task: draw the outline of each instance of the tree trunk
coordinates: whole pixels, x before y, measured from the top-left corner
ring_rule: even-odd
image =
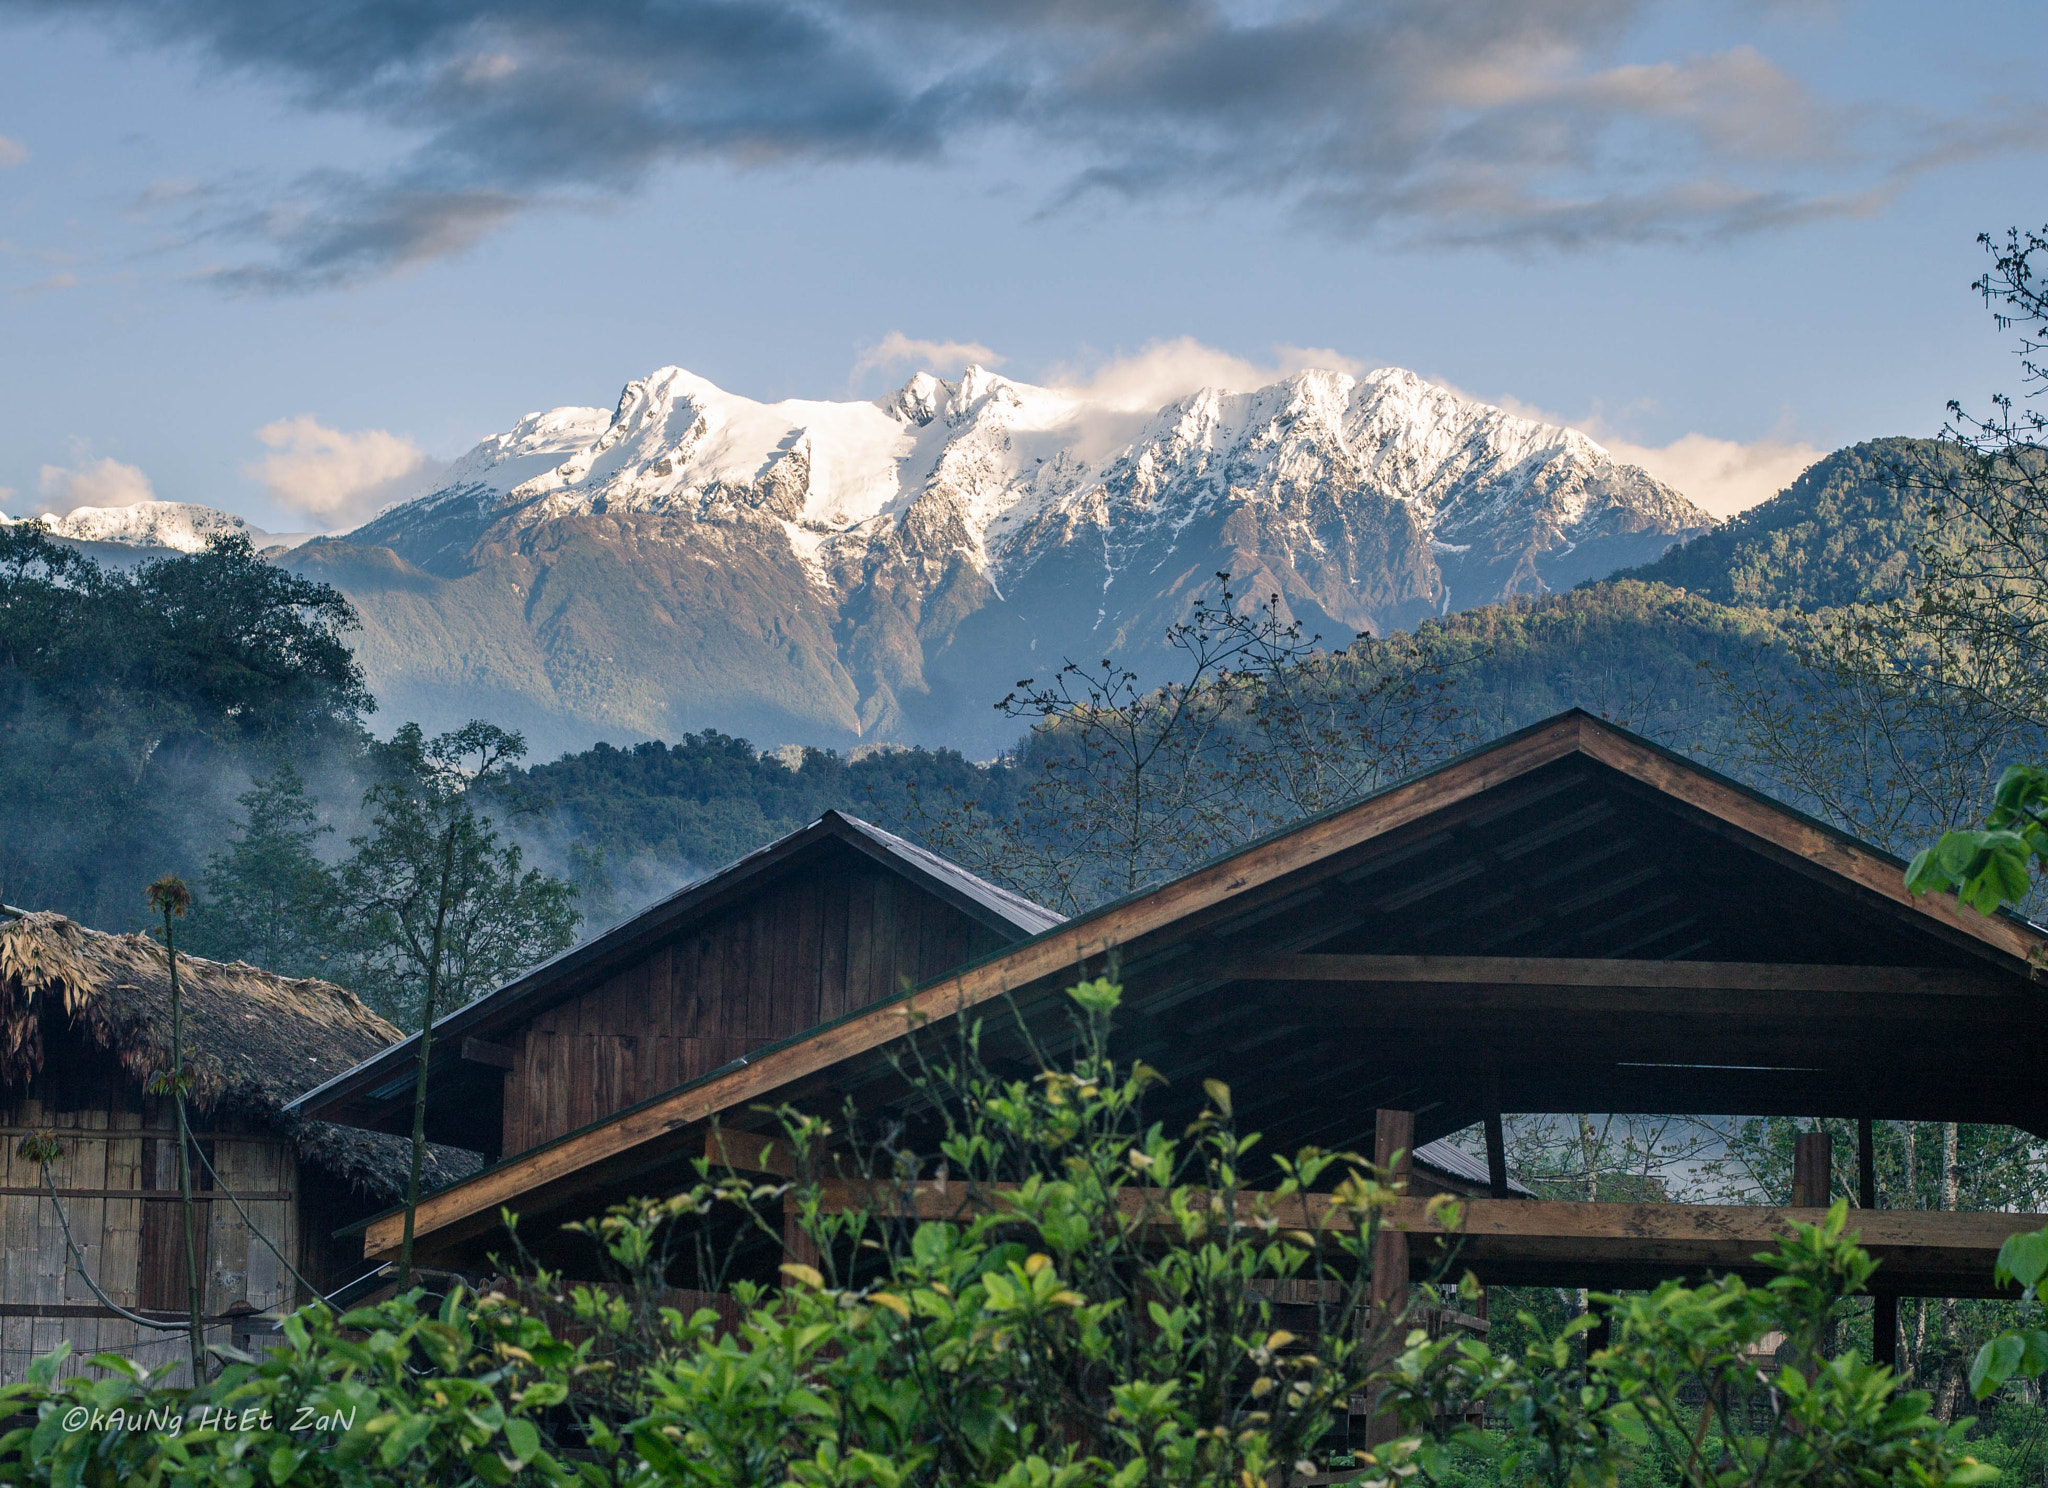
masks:
[[[172,1016],[172,1090],[178,1141],[178,1167],[184,1240],[187,1262],[190,1345],[195,1388],[205,1381],[205,1347],[203,1331],[203,1282],[197,1266],[198,1248],[190,1157],[191,1141],[184,1099],[184,1076],[182,1056],[182,1007],[171,908],[166,904],[164,915]]]
[[[1943,1353],[1942,1385],[1937,1398],[1936,1416],[1945,1423],[1952,1423],[1960,1406],[1961,1372],[1954,1354],[1956,1323],[1956,1305],[1953,1298],[1941,1301],[1940,1339]],[[1958,1158],[1959,1130],[1957,1122],[1946,1122],[1942,1129],[1942,1172],[1940,1196],[1941,1209],[1953,1212],[1959,1205],[1960,1171]]]
[[[399,1268],[399,1291],[410,1290],[413,1278],[413,1251],[417,1204],[420,1196],[426,1140],[425,1124],[432,1029],[440,980],[456,833],[460,817],[452,818],[447,830],[421,1017],[420,1044],[418,1053],[409,1178]]]
[[[1906,1194],[1906,1207],[1922,1208],[1917,1165],[1917,1122],[1908,1121],[1902,1124],[1904,1143],[1904,1183]],[[1927,1317],[1925,1298],[1918,1300],[1915,1310],[1916,1318],[1907,1356],[1901,1370],[1901,1379],[1918,1383],[1918,1375],[1923,1354]]]

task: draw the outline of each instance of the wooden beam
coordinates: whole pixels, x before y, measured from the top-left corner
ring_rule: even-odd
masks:
[[[2029,994],[2025,979],[1982,971],[1942,968],[1569,958],[1409,955],[1294,954],[1245,956],[1231,963],[1228,975],[1243,981],[1326,982],[1384,985],[1415,984],[1485,988],[1580,988],[1664,991],[1826,992],[2014,999]]]
[[[1384,1312],[1398,1313],[1406,1307],[1409,1279],[1408,1234],[1397,1228],[1387,1228],[1375,1237],[1371,1296],[1373,1305]],[[1414,1112],[1382,1108],[1376,1112],[1374,1163],[1392,1185],[1404,1187],[1411,1177],[1414,1140]]]
[[[1963,942],[2006,954],[2024,965],[2042,944],[2041,937],[2016,920],[1968,911],[1951,894],[1912,895],[1905,889],[1902,866],[1888,855],[1858,843],[1658,751],[1588,716],[1583,716],[1579,749],[1666,797],[1681,801],[1753,841],[1760,841],[1778,850],[1779,860],[1810,877],[1846,879],[1873,896],[1940,924]]]
[[[514,1068],[516,1063],[516,1052],[509,1047],[474,1037],[463,1037],[459,1047],[461,1060],[508,1071]]]
[[[706,1133],[704,1155],[714,1167],[724,1167],[743,1172],[761,1173],[791,1179],[796,1177],[795,1154],[786,1136],[714,1128]]]
[[[1381,1229],[1373,1238],[1370,1302],[1374,1323],[1382,1326],[1405,1313],[1409,1304],[1411,1258],[1408,1232],[1390,1225]],[[1414,1145],[1414,1112],[1407,1110],[1381,1108],[1376,1111],[1374,1162],[1389,1182],[1403,1188],[1412,1174],[1412,1153]],[[1363,1425],[1362,1440],[1369,1450],[1400,1435],[1400,1419],[1391,1411],[1371,1411]],[[1376,1365],[1383,1367],[1400,1350],[1400,1337],[1391,1331],[1381,1335]]]
[[[1646,1278],[1728,1272],[1764,1274],[1755,1257],[1774,1248],[1795,1224],[1820,1224],[1829,1212],[1821,1206],[1725,1206],[1474,1199],[1460,1201],[1461,1225],[1452,1232],[1424,1198],[1404,1198],[1392,1204],[1386,1223],[1404,1234],[1410,1253],[1410,1277],[1424,1277],[1447,1259],[1492,1284],[1602,1284],[1602,1276],[1627,1276],[1631,1285],[1648,1285]],[[1876,1210],[1853,1214],[1851,1228],[1881,1265],[1873,1283],[1882,1295],[2016,1296],[1992,1284],[1993,1267],[2000,1246],[2009,1235],[2048,1227],[2048,1215],[1966,1211]],[[828,1213],[866,1211],[900,1218],[955,1221],[1000,1208],[1013,1185],[903,1184],[827,1178],[819,1184],[821,1210]],[[1310,1193],[1278,1206],[1281,1227],[1325,1234],[1350,1232],[1351,1220],[1327,1196]],[[1168,1240],[1178,1236],[1179,1226],[1156,1189],[1129,1188],[1120,1193],[1120,1210]]]

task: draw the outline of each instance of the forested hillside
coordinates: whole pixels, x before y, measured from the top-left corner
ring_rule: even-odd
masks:
[[[1850,785],[1815,774],[1804,721],[1825,711],[1818,674],[1799,659],[1818,613],[1898,592],[1925,529],[1913,473],[1954,468],[1955,453],[1925,440],[1879,440],[1829,455],[1777,497],[1646,567],[1570,591],[1469,609],[1332,657],[1299,633],[1251,641],[1250,621],[1225,622],[1203,644],[1251,648],[1186,672],[1181,685],[1224,699],[1169,790],[1115,780],[1104,760],[1068,758],[1074,713],[1053,702],[990,715],[1010,751],[978,765],[952,750],[875,749],[853,756],[705,732],[514,763],[506,780],[526,809],[503,813],[504,828],[532,860],[575,885],[586,933],[836,807],[921,839],[1068,910],[1285,820],[1572,706],[1583,706],[1839,820]],[[119,929],[141,921],[140,885],[167,868],[201,881],[224,847],[245,837],[251,807],[237,798],[289,766],[299,794],[263,810],[299,812],[299,852],[337,863],[367,827],[363,798],[382,768],[365,719],[373,706],[347,653],[354,613],[336,591],[267,566],[233,543],[118,573],[15,529],[0,618],[11,747],[5,767],[18,809],[0,851],[0,895]],[[1093,878],[1045,844],[1087,835],[1073,814],[1127,815],[1122,789],[1172,820],[1114,876]],[[1849,823],[1900,847],[1955,813],[1927,790],[1905,810]],[[1969,767],[1949,769],[1949,800],[1979,789]],[[1842,727],[1883,734],[1891,723],[1862,715]],[[1123,703],[1080,691],[1069,704]],[[204,895],[194,933],[207,944]],[[1236,609],[1268,613],[1242,594]]]
[[[1957,451],[1936,441],[1890,437],[1833,452],[1807,469],[1788,489],[1710,531],[1672,549],[1652,563],[1614,576],[1674,585],[1726,605],[1810,611],[1884,598],[1897,594],[1916,568],[1915,548],[1929,532],[1927,493],[1930,483],[1959,468]]]
[[[203,552],[147,561],[132,571],[108,568],[24,525],[0,526],[0,776],[7,806],[0,838],[0,896],[119,929],[142,917],[142,886],[162,871],[196,864],[223,839],[238,791],[285,760],[315,767],[362,749],[362,719],[374,706],[346,642],[351,610],[340,594],[258,559],[245,536],[229,536]]]
[[[348,657],[350,607],[335,591],[265,565],[236,546],[144,564],[132,575],[104,569],[65,547],[42,544],[15,528],[0,617],[10,748],[4,765],[14,807],[0,855],[0,899],[61,910],[114,929],[143,923],[140,886],[167,869],[197,881],[249,818],[238,797],[288,766],[300,780],[291,804],[265,797],[265,811],[302,810],[311,850],[334,861],[366,827],[361,798],[379,770],[367,722],[373,705]],[[623,914],[835,807],[917,837],[950,811],[1011,812],[1040,771],[1027,749],[978,765],[952,750],[873,749],[853,758],[809,747],[762,752],[756,742],[710,732],[616,747],[608,744],[513,770],[525,798],[541,805],[508,825],[534,858],[578,884],[588,922]],[[1656,584],[1625,581],[1457,613],[1401,639],[1407,660],[1427,671],[1432,743],[1406,760],[1477,743],[1570,706],[1582,705],[1683,748],[1713,750],[1730,732],[1728,709],[1709,678],[1776,634],[1766,616]],[[1032,720],[1020,714],[1005,725],[1021,745]]]

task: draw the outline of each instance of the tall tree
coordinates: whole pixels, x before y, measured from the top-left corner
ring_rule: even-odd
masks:
[[[334,828],[322,821],[300,773],[287,762],[238,798],[244,812],[241,827],[229,844],[209,858],[188,941],[197,951],[224,959],[243,959],[279,975],[332,976],[339,969],[329,964],[338,951],[342,934],[339,873],[318,857],[314,845]]]
[[[343,902],[356,922],[357,985],[397,1017],[409,1011],[419,1032],[412,1152],[400,1262],[401,1288],[411,1283],[413,1232],[424,1158],[427,1079],[435,1018],[571,943],[578,917],[570,884],[523,864],[519,846],[503,842],[488,812],[522,809],[503,795],[510,767],[526,752],[522,736],[477,720],[429,740],[417,724],[407,724],[380,753],[388,777],[365,795],[373,830],[351,841],[356,851],[342,869]]]

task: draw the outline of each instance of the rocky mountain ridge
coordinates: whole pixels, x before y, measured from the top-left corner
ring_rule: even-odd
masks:
[[[1508,596],[1556,590],[1641,562],[1712,523],[1683,497],[1579,433],[1468,400],[1405,371],[1307,372],[1250,392],[1205,389],[1145,413],[970,368],[955,382],[922,373],[875,401],[757,403],[672,366],[628,384],[613,409],[572,407],[532,414],[457,460],[438,490],[385,511],[354,533],[301,546],[284,561],[348,591],[365,618],[359,651],[387,713],[439,726],[479,714],[525,727],[539,752],[716,727],[768,743],[938,742],[988,754],[1016,731],[989,706],[1017,677],[1107,655],[1162,676],[1164,631],[1231,574],[1238,594],[1278,595],[1284,611],[1333,644]]]
[[[72,543],[115,550],[136,549],[186,553],[199,552],[216,535],[231,534],[246,536],[259,551],[274,547],[296,547],[312,534],[273,534],[250,524],[244,518],[202,504],[151,500],[118,507],[78,507],[60,516],[14,518],[0,512],[0,524],[41,519],[53,536]]]

